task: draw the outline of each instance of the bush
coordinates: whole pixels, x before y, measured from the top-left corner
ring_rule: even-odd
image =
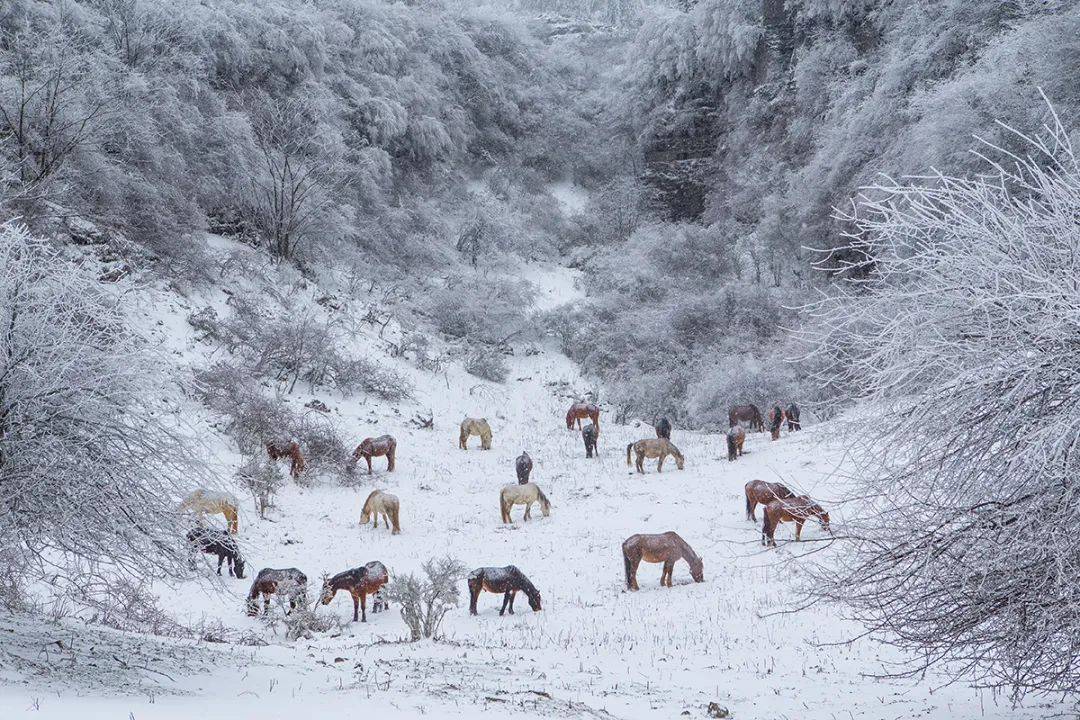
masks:
[[[497,383],[504,383],[509,373],[509,367],[503,354],[492,349],[473,351],[467,358],[464,364],[464,369],[469,373],[477,377]]]
[[[420,578],[412,574],[396,576],[388,586],[387,596],[390,601],[399,603],[401,607],[401,616],[410,630],[412,641],[436,637],[445,614],[459,602],[459,584],[464,578],[466,568],[453,558],[446,557],[439,559],[430,559],[422,565],[425,577]]]
[[[269,458],[266,454],[262,453],[248,458],[237,472],[237,476],[241,483],[252,495],[260,518],[265,518],[266,512],[273,504],[273,500],[277,492],[285,483],[285,476],[277,463]]]

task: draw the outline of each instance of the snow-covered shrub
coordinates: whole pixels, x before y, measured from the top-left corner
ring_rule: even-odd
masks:
[[[495,277],[471,277],[458,283],[428,291],[419,302],[419,309],[431,319],[440,331],[450,336],[481,343],[499,345],[519,336],[532,334],[533,329],[526,310],[531,306],[532,288],[527,282],[518,283]]]
[[[497,383],[504,383],[509,373],[509,367],[503,354],[493,349],[481,349],[471,353],[465,360],[464,369],[474,376]]]
[[[262,453],[247,458],[237,472],[237,476],[241,483],[251,493],[260,518],[265,518],[266,512],[273,504],[274,498],[279,489],[285,485],[286,479],[284,473],[277,463],[269,459],[266,454]]]
[[[816,309],[819,353],[831,363],[824,370],[850,401],[863,403],[874,419],[860,424],[860,502],[846,513],[846,552],[818,577],[817,587],[889,642],[912,651],[911,674],[941,662],[977,674],[979,682],[1009,688],[1018,695],[1031,690],[1075,692],[1080,685],[1080,612],[1076,579],[1080,571],[1080,416],[1077,412],[1080,322],[1080,169],[1064,126],[1055,122],[1040,139],[1016,135],[1024,150],[1016,154],[984,151],[1002,161],[969,178],[938,176],[910,185],[889,183],[871,189],[845,220],[851,225],[849,257],[862,260],[844,267],[853,277]]]
[[[424,576],[420,578],[414,574],[395,575],[387,587],[387,599],[401,606],[401,616],[410,630],[411,640],[437,637],[438,631],[445,614],[459,602],[459,586],[467,570],[461,563],[450,557],[430,559],[422,564]]]
[[[42,241],[31,238],[24,229],[10,223],[0,227],[0,487],[0,546],[6,547],[5,561],[29,578],[44,572],[41,557],[48,555],[48,575],[58,584],[70,583],[75,577],[165,577],[185,574],[187,553],[183,542],[184,522],[173,501],[204,472],[162,401],[172,391],[162,383],[162,367],[108,289]]]

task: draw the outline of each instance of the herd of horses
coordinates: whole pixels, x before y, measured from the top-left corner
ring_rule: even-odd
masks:
[[[243,580],[246,564],[234,536],[239,532],[238,499],[226,492],[198,489],[183,499],[179,510],[199,515],[199,525],[187,534],[193,569],[196,552],[218,557],[217,574],[226,566],[229,575]],[[745,484],[746,519],[756,523],[756,507],[762,505],[761,545],[776,547],[775,532],[780,523],[795,523],[795,540],[799,542],[805,521],[815,519],[830,533],[829,514],[807,495],[796,495],[783,484],[754,480]],[[680,560],[687,562],[694,582],[704,581],[703,561],[683,538],[674,532],[631,535],[622,545],[627,590],[638,591],[637,571],[641,562],[662,564],[661,587],[672,587],[673,567]],[[367,595],[374,595],[373,613],[387,608],[382,589],[390,579],[384,564],[375,561],[323,578],[320,602],[328,605],[339,591],[347,591],[353,599],[353,621],[366,622]],[[768,412],[768,422],[755,404],[737,405],[728,410],[729,428],[726,437],[728,460],[733,462],[743,455],[747,429],[763,433],[767,427],[773,440],[778,439],[785,422],[789,431],[801,430],[799,407],[793,403],[784,408],[777,404]],[[518,567],[511,566],[478,568],[467,576],[471,614],[476,615],[478,597],[482,591],[504,595],[499,615],[513,611],[514,597],[523,591],[533,612],[542,609],[540,592]],[[254,617],[259,611],[259,597],[263,600],[263,613],[269,613],[272,598],[279,597],[292,610],[306,602],[307,576],[296,568],[265,568],[258,573],[247,596],[246,611]],[[501,487],[499,499],[502,523],[511,523],[511,509],[516,505],[525,505],[523,521],[531,519],[531,505],[538,504],[544,517],[550,514],[551,502],[531,479],[533,460],[525,451],[514,462],[517,483]],[[679,470],[684,469],[685,457],[671,441],[672,423],[664,416],[654,423],[655,436],[627,444],[627,466],[634,455],[637,473],[645,473],[644,460],[656,459],[659,474],[667,457],[673,457]],[[400,533],[400,502],[396,496],[376,488],[368,496],[362,506],[360,524],[379,526],[379,517],[392,534]],[[596,456],[600,429],[600,407],[594,403],[575,402],[566,413],[567,430],[580,430],[588,459]],[[353,465],[364,459],[371,475],[373,457],[387,457],[387,471],[395,471],[396,440],[391,434],[363,439],[350,456]],[[266,447],[270,460],[288,459],[294,479],[304,470],[305,463],[298,440],[267,442]],[[459,447],[467,451],[469,437],[479,436],[482,450],[492,449],[492,430],[486,419],[466,417],[460,424]],[[206,527],[200,519],[205,514],[223,514],[228,531]]]

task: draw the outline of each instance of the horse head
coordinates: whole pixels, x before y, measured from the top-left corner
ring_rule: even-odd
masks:
[[[233,563],[235,576],[238,579],[244,579],[245,577],[244,571],[246,566],[246,562],[238,553],[234,559]]]
[[[538,590],[534,587],[529,586],[525,589],[530,607],[534,612],[541,611],[541,596]]]
[[[703,572],[703,562],[702,558],[695,556],[693,560],[689,562],[691,574],[694,581],[699,583],[704,581]]]
[[[328,605],[333,599],[337,591],[334,589],[329,575],[325,574],[323,576],[323,583],[320,598],[321,603],[324,605]]]

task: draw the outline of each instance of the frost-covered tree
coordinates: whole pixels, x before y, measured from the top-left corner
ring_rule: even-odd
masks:
[[[116,573],[143,578],[158,578],[184,572],[183,526],[174,504],[184,485],[201,475],[170,414],[161,369],[123,312],[118,298],[44,242],[31,238],[25,230],[9,223],[0,227],[0,542],[4,562],[27,579],[47,578],[60,585]]]
[[[844,221],[852,227],[844,268],[853,278],[817,308],[819,353],[833,361],[823,375],[873,414],[862,425],[859,500],[847,509],[847,552],[838,555],[839,567],[825,568],[817,586],[885,640],[912,651],[911,673],[941,663],[991,686],[1006,686],[1018,695],[1031,690],[1076,691],[1080,684],[1080,474],[1078,394],[1080,390],[1080,168],[1063,125],[1053,122],[1038,139],[1013,133],[1019,152],[986,151],[995,162],[970,179],[939,175],[911,185],[891,183],[872,188]]]

